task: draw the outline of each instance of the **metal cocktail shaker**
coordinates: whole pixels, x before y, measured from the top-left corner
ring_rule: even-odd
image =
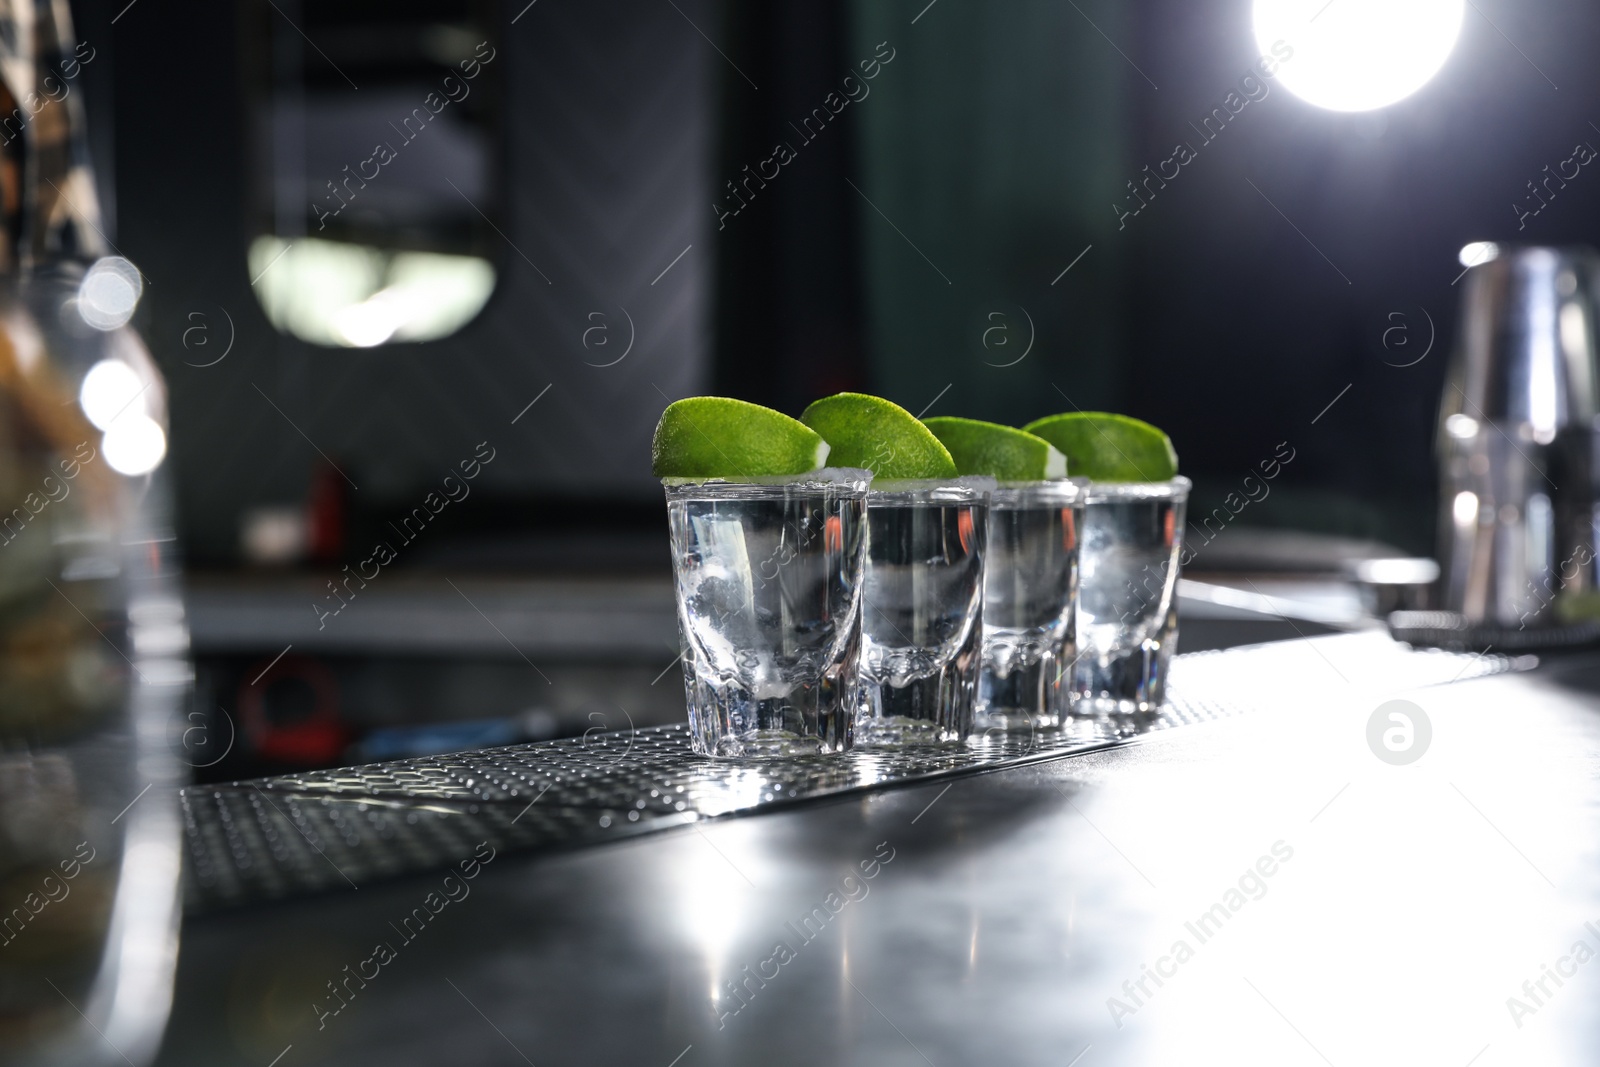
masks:
[[[1597,414],[1596,299],[1600,291],[1600,257],[1590,250],[1502,246],[1490,260],[1467,270],[1458,341],[1444,389],[1439,426],[1441,607],[1475,626],[1528,628],[1555,624],[1557,595],[1596,588],[1596,546],[1595,435]]]

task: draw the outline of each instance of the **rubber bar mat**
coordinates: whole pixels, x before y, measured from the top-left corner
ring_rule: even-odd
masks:
[[[1120,744],[1144,733],[1224,718],[1273,706],[1319,683],[1315,672],[1360,680],[1363,691],[1386,694],[1530,667],[1534,659],[1410,649],[1378,633],[1326,637],[1178,656],[1172,664],[1167,704],[1159,713],[1119,722],[1075,721],[1057,730],[975,736],[963,747],[853,751],[842,755],[738,763],[699,757],[690,752],[687,727],[674,725],[189,788],[181,792],[188,856],[187,903],[191,912],[339,889],[452,864],[487,839],[497,852],[590,845],[724,816],[765,812],[803,801],[1058,758]]]

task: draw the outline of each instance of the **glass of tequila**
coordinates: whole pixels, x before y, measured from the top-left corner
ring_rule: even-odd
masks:
[[[1059,479],[1024,483],[1001,483],[991,497],[984,589],[982,666],[975,725],[982,730],[1027,730],[1059,724],[1061,702],[1056,695],[1062,676],[1076,655],[1074,604],[1077,593],[1078,539],[1082,516],[1082,480]]]
[[[725,757],[772,757],[836,753],[852,747],[856,707],[868,471],[843,468],[737,481],[664,478],[692,748],[701,755]]]
[[[1164,483],[1091,483],[1085,502],[1077,619],[1079,657],[1071,679],[1070,705],[1073,714],[1085,716],[1147,712],[1159,708],[1164,700],[1167,670],[1177,639],[1176,586],[1190,480],[1180,476]]]
[[[972,728],[982,637],[983,579],[989,496],[996,484],[992,478],[966,477],[954,479],[874,482],[867,503],[868,545],[863,600],[858,729],[862,743],[879,746],[963,742]]]

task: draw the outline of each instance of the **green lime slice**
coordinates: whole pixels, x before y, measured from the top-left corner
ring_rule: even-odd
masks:
[[[1156,427],[1128,416],[1101,412],[1070,412],[1042,418],[1024,426],[1024,431],[1043,438],[1065,454],[1072,474],[1103,482],[1161,482],[1175,478],[1178,468],[1177,456],[1168,436]]]
[[[842,393],[813,402],[801,416],[801,421],[822,435],[831,447],[830,457],[835,466],[863,468],[884,479],[930,479],[955,477],[958,471],[948,451],[926,426],[904,409],[882,398],[858,393]]]
[[[960,475],[988,475],[1003,481],[1032,481],[1061,478],[1067,475],[1067,462],[1064,454],[1048,442],[1030,433],[991,422],[955,417],[933,417],[922,421],[949,451]]]
[[[683,399],[670,404],[661,415],[652,442],[652,471],[657,477],[716,478],[732,479],[805,473],[821,467],[829,455],[829,446],[817,432],[779,411],[736,399],[706,396]]]

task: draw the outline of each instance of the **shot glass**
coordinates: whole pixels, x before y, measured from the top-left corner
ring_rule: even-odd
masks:
[[[691,744],[697,754],[722,757],[774,757],[836,753],[852,747],[856,706],[868,471],[842,468],[740,482],[665,479]]]
[[[867,557],[862,612],[862,647],[857,728],[860,743],[877,747],[964,742],[972,727],[982,640],[983,574],[989,497],[996,484],[991,478],[971,477],[947,480],[875,482],[867,498]]]
[[[1190,480],[1179,477],[1160,483],[1092,483],[1088,490],[1084,512],[1080,584],[1077,608],[1078,659],[1072,675],[1070,703],[1072,715],[1097,716],[1150,712],[1164,702],[1167,671],[1177,638],[1176,586]]]
[[[1083,481],[1062,479],[1042,482],[1002,483],[991,496],[984,588],[982,667],[975,720],[978,730],[1030,730],[1059,724],[1062,701],[1056,697],[1064,671],[1076,655],[1074,632],[1079,532],[1082,517]]]

